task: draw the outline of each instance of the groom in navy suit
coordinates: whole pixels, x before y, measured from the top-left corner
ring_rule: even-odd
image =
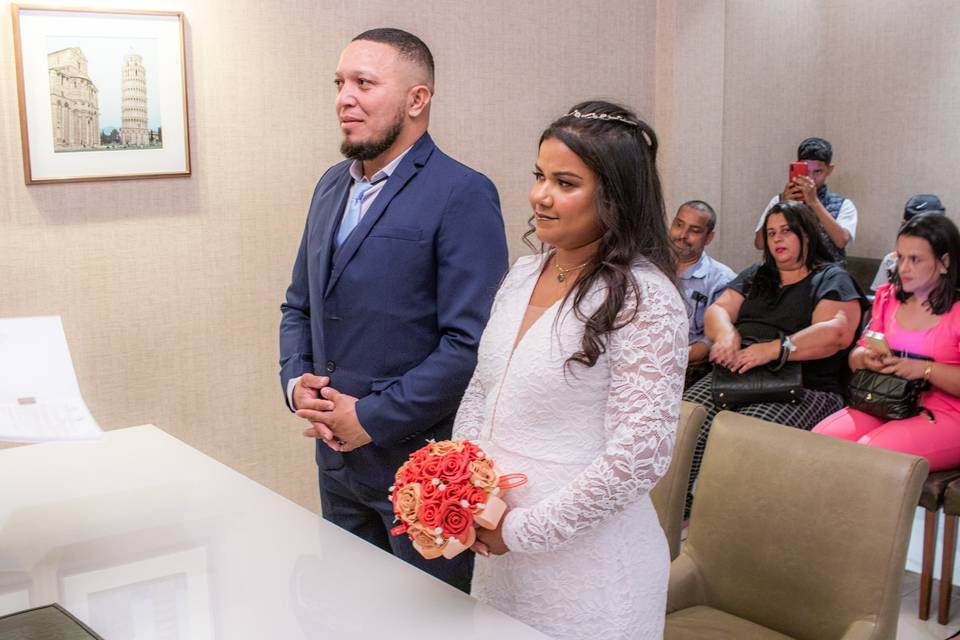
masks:
[[[375,29],[359,35],[343,51],[335,74],[337,115],[343,136],[341,151],[348,159],[328,169],[316,186],[282,312],[280,331],[281,381],[291,410],[307,421],[304,435],[315,439],[323,517],[465,591],[469,591],[472,554],[465,553],[453,560],[424,560],[403,536],[392,537],[393,513],[388,494],[396,468],[428,439],[449,439],[458,404],[476,365],[477,348],[496,290],[507,267],[507,252],[497,190],[488,178],[441,153],[427,132],[434,81],[433,55],[418,37],[397,29]]]

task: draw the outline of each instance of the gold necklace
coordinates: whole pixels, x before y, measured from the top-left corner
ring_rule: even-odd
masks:
[[[554,257],[554,265],[557,270],[557,281],[561,283],[565,282],[567,278],[567,274],[573,272],[577,271],[589,264],[589,261],[577,266],[569,268],[564,268],[559,265],[558,261]]]

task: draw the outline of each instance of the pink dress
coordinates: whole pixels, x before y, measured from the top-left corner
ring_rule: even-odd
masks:
[[[921,404],[935,415],[932,422],[925,413],[905,420],[886,421],[853,409],[846,408],[826,418],[814,428],[814,432],[923,457],[928,460],[931,471],[960,467],[960,399],[935,387],[921,396]],[[933,328],[917,331],[904,329],[896,322],[896,313],[901,304],[896,298],[893,285],[887,284],[878,289],[872,311],[870,330],[883,332],[890,349],[933,358],[935,362],[960,365],[960,302],[955,303]],[[859,345],[868,346],[862,338]]]

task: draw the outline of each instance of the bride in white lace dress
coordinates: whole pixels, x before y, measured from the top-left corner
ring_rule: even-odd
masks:
[[[668,275],[672,262],[663,219],[663,203],[655,167],[656,138],[649,127],[623,108],[600,101],[580,104],[546,130],[541,141],[531,198],[537,237],[554,250],[518,260],[499,289],[479,350],[479,363],[458,411],[453,437],[478,440],[503,472],[527,474],[529,482],[505,495],[510,509],[496,532],[480,531],[472,594],[555,638],[662,639],[669,561],[666,541],[648,493],[670,463],[687,355],[686,315],[680,295]]]

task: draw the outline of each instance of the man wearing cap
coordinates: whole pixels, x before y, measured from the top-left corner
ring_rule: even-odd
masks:
[[[905,205],[903,215],[902,224],[921,214],[938,215],[945,215],[945,209],[937,195],[930,194],[918,194],[909,198]],[[889,274],[896,265],[896,251],[887,254],[883,259],[876,275],[871,285],[871,290],[875,292],[880,286],[890,281]]]
[[[811,137],[800,142],[797,153],[797,162],[806,161],[809,167],[809,176],[796,176],[786,184],[783,191],[772,198],[760,218],[755,230],[755,248],[763,250],[763,222],[767,212],[777,202],[790,199],[805,202],[816,214],[820,227],[820,235],[823,243],[836,261],[845,264],[846,260],[846,246],[854,240],[856,233],[858,214],[856,207],[851,200],[837,193],[828,190],[826,181],[835,168],[832,162],[832,145],[826,139]]]

